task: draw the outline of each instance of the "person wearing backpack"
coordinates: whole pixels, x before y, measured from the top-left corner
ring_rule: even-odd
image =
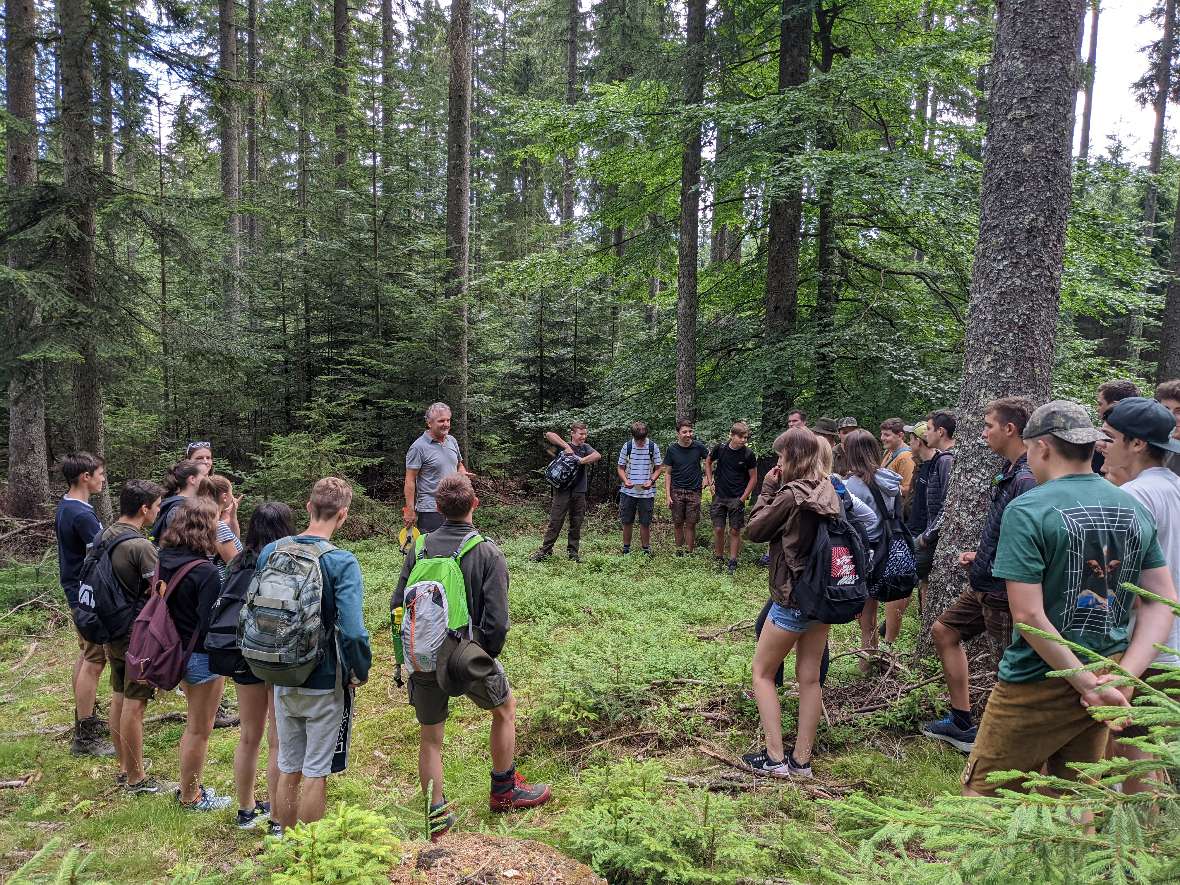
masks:
[[[529,558],[539,563],[551,555],[568,513],[567,553],[570,560],[579,562],[581,532],[587,508],[587,496],[589,473],[588,466],[601,459],[601,454],[587,443],[588,427],[586,423],[578,421],[570,424],[570,438],[568,442],[555,432],[546,432],[545,439],[568,455],[578,459],[579,466],[572,480],[564,488],[554,488],[548,525],[540,548]]]
[[[196,496],[203,476],[202,467],[198,462],[186,459],[174,465],[164,478],[163,484],[166,494],[160,505],[159,512],[152,526],[149,536],[158,547],[164,533],[176,510],[187,500]]]
[[[220,810],[228,806],[231,800],[202,785],[201,780],[214,720],[224,687],[224,678],[210,671],[208,658],[203,642],[221,585],[217,571],[210,559],[216,552],[216,530],[219,512],[217,506],[206,497],[187,498],[175,511],[161,539],[157,578],[167,590],[166,604],[180,641],[187,654],[181,685],[187,704],[186,723],[179,747],[180,786],[177,797],[184,808],[204,812]],[[178,575],[181,579],[172,587],[173,577]]]
[[[153,686],[128,680],[126,661],[131,624],[147,600],[158,559],[157,549],[143,533],[144,527],[152,524],[156,518],[164,491],[157,483],[143,480],[131,480],[124,485],[119,497],[120,517],[99,535],[98,543],[112,543],[109,554],[112,575],[119,583],[121,591],[132,605],[124,615],[127,626],[126,633],[111,637],[104,647],[110,664],[111,706],[111,731],[121,768],[116,780],[131,794],[154,794],[160,791],[159,781],[146,775],[143,759],[143,723],[147,704],[155,695]]]
[[[640,527],[640,542],[643,554],[648,557],[652,556],[650,537],[650,528],[654,512],[655,485],[664,469],[660,449],[654,440],[650,439],[647,424],[636,420],[631,426],[631,438],[621,447],[617,462],[617,472],[620,482],[619,518],[622,529],[622,555],[630,555],[633,525],[638,520]]]
[[[421,727],[419,751],[419,777],[424,794],[431,786],[430,813],[434,838],[455,823],[444,796],[442,750],[450,697],[466,696],[480,708],[491,712],[491,787],[488,807],[495,813],[540,806],[552,797],[548,784],[530,784],[515,770],[515,700],[503,667],[497,658],[504,646],[509,627],[507,562],[496,545],[480,536],[473,524],[473,514],[479,503],[469,479],[451,475],[440,484],[436,499],[446,520],[440,528],[420,538],[406,558],[391,604],[395,625],[401,622],[401,645],[423,669],[410,672],[407,696]],[[437,575],[448,578],[439,599],[456,599],[459,615],[446,621],[441,646],[432,642],[423,655],[413,647],[414,632],[427,621],[417,622],[418,591],[431,589],[428,581]],[[458,575],[451,563],[458,559]],[[432,651],[438,654],[432,662],[429,658]]]
[[[922,533],[915,536],[915,543],[918,551],[929,550],[931,558],[936,547],[943,516],[943,507],[949,490],[951,470],[954,462],[954,434],[957,424],[956,416],[951,412],[943,410],[931,413],[926,422],[925,440],[930,452],[930,467],[927,480],[926,501],[926,512],[927,524]]]
[[[222,591],[215,605],[205,643],[212,671],[231,678],[235,686],[239,705],[240,737],[234,756],[234,774],[238,805],[236,825],[240,829],[252,829],[274,806],[278,777],[278,737],[275,716],[273,687],[253,674],[241,653],[237,633],[241,609],[257,570],[258,555],[272,542],[294,535],[292,511],[284,502],[268,501],[260,504],[251,515],[242,552],[230,562]],[[256,802],[255,791],[259,752],[264,731],[267,735],[268,753],[267,776],[267,801]]]
[[[259,554],[256,576],[243,609],[243,653],[257,676],[269,671],[254,665],[249,644],[259,625],[251,625],[253,607],[260,604],[258,596],[280,591],[284,576],[267,565],[272,561],[295,565],[301,557],[314,557],[314,563],[306,563],[318,570],[318,646],[310,664],[288,667],[281,663],[272,666],[275,716],[279,741],[278,784],[271,816],[282,831],[297,824],[321,820],[326,810],[326,778],[347,768],[356,688],[367,681],[372,658],[368,634],[363,621],[363,582],[359,564],[354,554],[331,545],[331,539],[348,517],[353,491],[347,480],[330,476],[316,481],[306,506],[310,524],[302,534],[268,543]],[[300,612],[305,624],[309,609]],[[305,669],[309,674],[295,682]]]
[[[78,609],[79,576],[86,557],[87,548],[100,532],[102,527],[88,499],[102,491],[106,481],[104,461],[88,452],[76,452],[65,456],[61,465],[61,471],[69,487],[57,506],[54,523],[57,546],[60,583],[72,614]],[[115,747],[105,739],[108,725],[96,715],[95,705],[99,680],[106,663],[106,655],[102,644],[87,640],[78,630],[75,619],[75,630],[78,642],[79,653],[73,667],[72,686],[75,703],[75,726],[70,750],[75,755],[110,756],[115,754]]]
[[[1003,468],[992,478],[989,510],[976,550],[963,552],[957,561],[968,572],[969,586],[935,621],[932,628],[932,638],[942,665],[950,696],[950,710],[944,718],[924,724],[920,730],[923,735],[945,742],[965,753],[971,753],[977,732],[971,713],[968,660],[962,642],[986,633],[998,661],[1012,639],[1012,619],[1008,603],[1006,582],[993,576],[992,567],[999,542],[1003,515],[1009,504],[1036,486],[1036,479],[1029,468],[1022,434],[1034,408],[1029,400],[1015,397],[992,401],[986,408],[983,441],[992,452],[1004,458]]]
[[[877,557],[889,555],[889,551],[878,549],[886,534],[886,523],[900,523],[902,475],[886,467],[880,467],[881,449],[873,435],[866,430],[856,429],[844,437],[844,453],[848,466],[848,475],[845,481],[850,492],[872,507],[878,523],[865,533]],[[879,606],[876,599],[870,599],[860,617],[861,649],[876,649],[878,636],[877,617]],[[888,602],[886,606],[885,627],[885,646],[891,647],[901,626],[901,616],[893,612],[901,602]],[[871,670],[871,661],[862,659],[859,664],[862,674]]]
[[[766,743],[762,751],[743,756],[743,761],[756,772],[777,777],[812,777],[811,759],[822,706],[820,679],[821,664],[830,626],[804,614],[794,596],[795,584],[810,561],[820,520],[841,517],[845,508],[829,477],[832,459],[830,444],[806,428],[794,428],[779,435],[772,445],[779,462],[769,471],[745,529],[748,540],[770,543],[769,583],[772,602],[766,623],[758,639],[752,665],[752,684]],[[794,748],[787,754],[783,744],[781,703],[775,685],[775,672],[794,649],[796,653],[795,671],[799,687],[798,727]]]

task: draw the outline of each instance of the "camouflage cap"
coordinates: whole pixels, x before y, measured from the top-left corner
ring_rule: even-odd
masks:
[[[1078,403],[1066,400],[1055,400],[1042,405],[1033,412],[1023,432],[1023,440],[1030,440],[1051,434],[1067,442],[1078,444],[1090,443],[1109,439],[1106,435],[1094,426],[1086,409]]]
[[[844,417],[839,420],[838,425],[839,429],[855,429],[859,427],[857,419],[854,417]]]
[[[817,420],[813,429],[816,434],[823,435],[838,436],[837,422],[833,419],[829,417],[822,417]]]

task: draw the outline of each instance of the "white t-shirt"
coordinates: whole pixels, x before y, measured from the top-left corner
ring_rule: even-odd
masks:
[[[1180,588],[1180,477],[1165,467],[1148,468],[1121,487],[1149,510],[1156,520],[1158,542],[1163,552],[1174,582]],[[1169,635],[1164,644],[1173,649],[1180,649],[1180,618],[1174,618]],[[1180,654],[1159,653],[1154,663],[1169,666],[1180,666]]]

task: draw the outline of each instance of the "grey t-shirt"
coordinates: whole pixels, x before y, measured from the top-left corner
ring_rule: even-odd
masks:
[[[435,495],[442,479],[457,472],[462,456],[456,439],[449,434],[440,442],[436,441],[427,430],[408,449],[406,459],[406,468],[419,470],[416,481],[414,509],[418,512],[433,512],[437,509]]]
[[[1143,505],[1154,517],[1157,529],[1157,538],[1175,583],[1180,587],[1180,477],[1164,466],[1146,469],[1121,487]],[[1180,618],[1173,618],[1171,630],[1164,644],[1173,649],[1180,649]],[[1180,666],[1180,656],[1162,652],[1157,654],[1155,663],[1170,666]]]

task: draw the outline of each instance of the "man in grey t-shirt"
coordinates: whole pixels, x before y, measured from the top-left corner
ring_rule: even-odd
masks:
[[[407,528],[417,525],[421,532],[427,533],[441,526],[444,521],[436,506],[435,494],[442,479],[455,473],[467,473],[457,441],[449,434],[452,416],[450,406],[437,401],[429,407],[425,414],[427,429],[407,450],[404,491],[406,504],[403,510],[403,522]]]

